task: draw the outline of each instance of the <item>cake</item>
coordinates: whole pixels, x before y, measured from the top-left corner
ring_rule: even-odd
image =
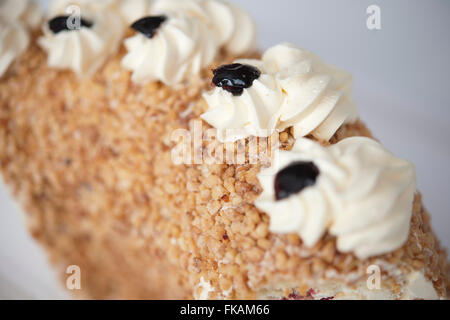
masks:
[[[67,266],[76,265],[81,269],[81,290],[71,291],[79,299],[446,299],[448,283],[447,256],[430,226],[430,217],[416,188],[414,166],[382,147],[360,119],[351,95],[351,75],[326,63],[312,53],[288,42],[276,45],[261,54],[255,47],[256,28],[247,13],[221,0],[136,0],[124,1],[54,0],[42,19],[34,2],[5,0],[0,7],[0,161],[3,178],[23,207],[30,233],[46,249],[49,259],[65,283]]]

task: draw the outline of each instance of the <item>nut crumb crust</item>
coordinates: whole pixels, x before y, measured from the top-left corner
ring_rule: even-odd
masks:
[[[131,82],[129,73],[119,66],[124,48],[90,79],[78,79],[74,73],[47,68],[45,54],[33,44],[0,81],[0,164],[4,179],[25,208],[30,233],[46,248],[51,260],[64,278],[67,265],[79,265],[82,271],[82,288],[77,298],[116,299],[191,299],[199,294],[201,277],[215,289],[208,296],[213,299],[242,299],[255,298],[268,287],[275,287],[280,283],[291,284],[283,295],[288,296],[291,289],[305,296],[310,288],[305,279],[315,280],[326,279],[343,282],[350,287],[366,279],[366,267],[375,263],[382,267],[384,285],[399,297],[407,275],[414,270],[423,270],[441,297],[446,297],[447,275],[447,257],[430,227],[430,217],[423,207],[420,193],[416,194],[409,238],[403,247],[391,253],[362,261],[353,255],[337,252],[334,237],[327,235],[312,248],[305,248],[297,235],[277,235],[269,232],[269,217],[255,208],[253,204],[261,189],[256,176],[260,165],[174,165],[171,159],[172,142],[171,135],[174,130],[188,127],[206,109],[200,93],[210,87],[210,73],[207,69],[198,79],[193,79],[186,85],[171,89],[159,83],[138,86]],[[342,127],[330,141],[334,143],[350,136],[372,136],[365,124],[359,122]],[[287,130],[280,137],[282,148],[289,149],[294,140]],[[215,65],[231,62],[233,58],[222,54]]]

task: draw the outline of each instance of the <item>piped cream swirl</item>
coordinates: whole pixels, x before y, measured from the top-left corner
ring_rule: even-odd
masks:
[[[263,55],[263,60],[269,72],[277,78],[283,91],[286,92],[286,98],[280,109],[280,131],[293,125],[295,138],[311,134],[320,140],[328,141],[343,123],[356,121],[357,115],[357,109],[351,97],[352,85],[352,79],[351,75],[333,66],[328,65],[315,55],[307,50],[301,49],[291,44],[281,44],[270,49]]]
[[[79,5],[81,10],[81,18],[88,20],[93,24],[91,27],[82,26],[78,29],[61,31],[55,34],[49,28],[47,22],[42,29],[44,34],[38,41],[39,45],[48,53],[48,66],[60,69],[69,69],[81,76],[89,76],[102,66],[106,59],[117,50],[124,31],[125,25],[121,17],[115,9],[115,2],[111,0],[95,1],[76,1],[56,0],[50,6],[50,18],[60,15],[74,14],[66,11],[69,5]]]
[[[258,79],[254,80],[252,86],[244,91],[241,96],[236,97],[220,88],[216,87],[212,92],[204,94],[204,98],[209,106],[218,106],[201,115],[202,119],[216,127],[217,131],[217,138],[221,141],[233,141],[247,137],[250,134],[256,136],[267,137],[271,135],[277,124],[278,120],[276,115],[278,106],[282,102],[283,97],[277,83],[273,77],[263,74]]]
[[[29,31],[37,27],[41,20],[41,14],[39,6],[36,2],[27,0],[5,0],[0,2],[0,78],[4,74],[15,59],[25,52],[30,42],[30,38]]]
[[[136,21],[143,17],[151,14],[153,5],[156,0],[128,0],[126,1],[120,1],[118,4],[118,8],[121,14],[125,21],[128,26],[132,24]]]
[[[139,33],[125,40],[125,45],[129,53],[122,59],[122,64],[125,69],[132,71],[132,80],[137,83],[142,84],[158,80],[172,86],[199,76],[200,72],[212,63],[214,59],[222,48],[234,55],[239,55],[254,49],[256,41],[256,28],[250,17],[244,12],[230,4],[216,0],[159,0],[151,1],[133,0],[138,4],[134,7],[126,5],[122,5],[122,15],[126,16],[128,21],[131,17],[137,18],[139,14],[135,9],[141,7],[140,18],[147,16],[168,16],[167,21],[161,25],[155,35],[150,39]]]
[[[30,39],[27,31],[23,25],[19,23],[14,23],[6,21],[0,18],[0,78],[6,72],[8,68],[14,60],[24,52],[28,46]]]
[[[36,1],[30,0],[2,0],[0,3],[0,19],[13,21],[14,22],[21,22],[26,28],[31,29],[37,28],[41,21],[42,17],[41,11],[39,6]]]
[[[257,67],[266,77],[272,77],[276,87],[283,99],[270,101],[270,103],[278,103],[267,107],[268,101],[252,104],[248,109],[257,114],[263,113],[268,109],[273,110],[271,118],[275,119],[275,128],[272,126],[273,122],[266,122],[271,125],[260,129],[282,131],[289,127],[293,127],[295,138],[303,137],[310,134],[320,140],[328,141],[343,124],[356,121],[357,115],[357,109],[351,98],[352,79],[350,75],[334,67],[324,64],[320,59],[310,52],[299,48],[291,44],[280,44],[267,50],[261,60],[239,60],[235,63],[245,63]],[[234,105],[238,105],[243,96],[237,96],[231,97],[229,92],[222,90],[215,90],[211,93],[204,96],[210,108],[202,117],[209,123],[220,131],[239,128],[245,130],[252,127],[251,119],[247,117],[245,121],[231,123],[227,120],[233,117],[229,114],[234,110],[227,105],[216,103],[226,99],[235,99]],[[234,137],[228,137],[225,141],[235,141]],[[222,96],[211,99],[210,94]],[[250,131],[242,136],[249,136],[254,134]],[[217,115],[214,119],[211,115],[212,112]],[[251,87],[243,91],[251,90]]]
[[[198,76],[201,70],[210,64],[215,57],[217,45],[213,33],[202,24],[199,20],[195,19],[186,18],[186,16],[174,13],[167,13],[167,18],[158,29],[153,37],[149,38],[142,34],[138,33],[132,37],[125,40],[125,46],[129,53],[122,59],[122,66],[126,69],[132,71],[132,80],[137,83],[144,84],[153,81],[161,81],[168,85],[175,85],[184,81],[190,76]]]
[[[311,140],[303,138],[298,140],[291,151],[280,151],[278,160],[273,167],[261,171],[258,177],[264,191],[255,202],[256,206],[270,216],[270,231],[277,233],[299,233],[306,246],[313,246],[327,231],[337,237],[337,248],[342,252],[352,252],[361,259],[390,252],[402,246],[408,237],[416,180],[414,167],[410,162],[397,158],[372,139],[357,137],[345,139],[327,148]],[[319,169],[320,173],[314,185],[284,199],[275,201],[274,181],[276,173],[296,161],[312,161]]]
[[[241,55],[255,49],[257,35],[255,23],[247,13],[231,4],[224,1],[216,0],[160,0],[155,2],[152,10],[155,12],[162,12],[173,11],[181,13],[187,16],[201,20],[206,27],[213,30],[219,46],[225,48],[230,54]]]
[[[71,6],[76,6],[80,8],[82,15],[86,13],[98,13],[105,10],[109,11],[112,10],[119,10],[119,4],[126,1],[118,0],[51,0],[48,11],[48,16],[52,17],[58,14],[66,13],[66,10]]]

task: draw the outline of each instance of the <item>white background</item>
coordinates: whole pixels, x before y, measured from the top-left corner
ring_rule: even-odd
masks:
[[[376,1],[350,0],[230,0],[247,9],[258,23],[261,47],[265,48],[283,41],[289,41],[315,52],[325,60],[351,72],[354,76],[354,97],[360,109],[361,116],[382,142],[397,155],[413,161],[417,166],[418,185],[424,196],[426,206],[431,213],[433,226],[445,246],[450,248],[450,196],[449,192],[450,180],[449,160],[450,156],[450,64],[450,0],[380,0]],[[25,230],[19,209],[9,196],[4,186],[0,186],[0,298],[64,298],[64,292],[59,288],[40,248],[30,239]],[[372,4],[377,4],[381,9],[382,30],[378,31],[369,31],[366,26],[366,8]]]

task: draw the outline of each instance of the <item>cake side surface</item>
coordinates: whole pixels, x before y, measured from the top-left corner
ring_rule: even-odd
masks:
[[[382,287],[390,298],[407,298],[407,282],[411,273],[420,272],[432,283],[439,297],[444,298],[447,280],[446,255],[430,227],[430,217],[423,207],[420,194],[416,193],[409,236],[406,244],[393,252],[364,260],[337,251],[335,238],[327,235],[311,248],[306,248],[298,235],[277,235],[269,232],[269,217],[254,206],[254,201],[262,191],[257,176],[262,166],[250,164],[235,165],[219,164],[175,165],[171,153],[175,144],[171,135],[178,129],[191,129],[207,107],[200,94],[210,86],[210,69],[234,60],[222,54],[211,67],[185,84],[171,88],[156,82],[142,86],[132,83],[129,73],[121,68],[120,61],[124,54],[124,47],[89,79],[80,79],[71,72],[47,68],[45,54],[34,43],[0,80],[0,160],[3,176],[25,208],[30,231],[48,250],[50,257],[65,278],[65,268],[70,265],[80,265],[83,280],[80,298],[160,298],[165,299],[192,298],[229,299],[303,297],[329,298],[319,294],[326,288],[334,296],[329,284],[337,288],[361,288],[367,281],[367,269],[371,264],[380,266],[382,273]],[[351,136],[373,137],[364,124],[359,121],[341,127],[331,140],[331,145]],[[282,148],[289,149],[295,139],[287,129],[280,137]],[[211,127],[202,122],[203,133]]]

